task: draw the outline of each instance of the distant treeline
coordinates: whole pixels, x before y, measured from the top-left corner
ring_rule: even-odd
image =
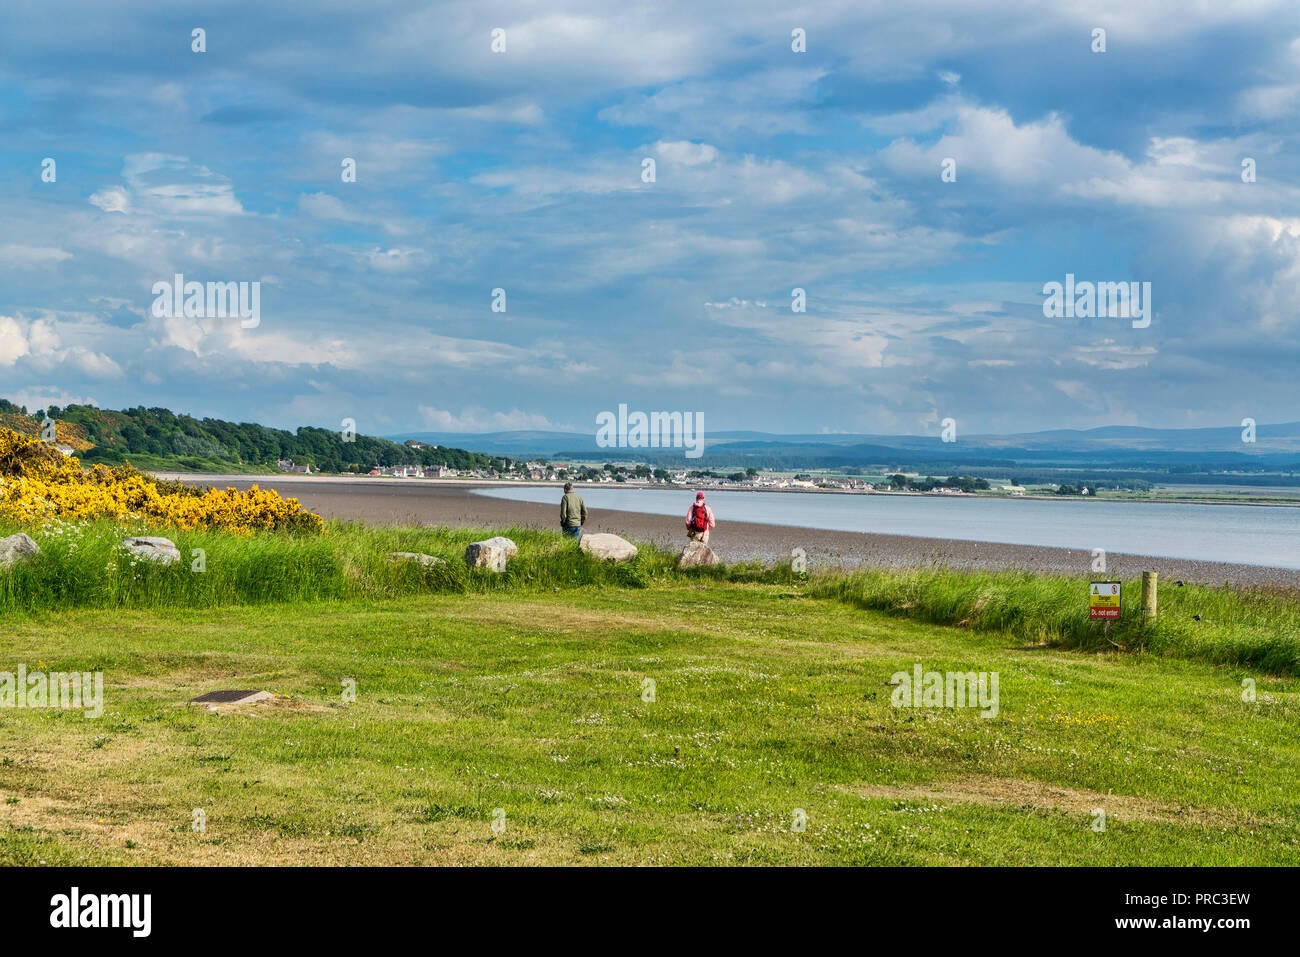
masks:
[[[1269,486],[1300,486],[1300,464],[1293,469],[1266,474],[1245,474],[1221,471],[1181,472],[1158,470],[1147,471],[1107,470],[1103,466],[1094,471],[1085,471],[1081,468],[1049,470],[1018,467],[1008,470],[971,470],[976,474],[983,473],[989,477],[1013,476],[1023,484],[1074,483],[1095,488],[1118,488],[1138,490],[1149,490],[1153,484],[1170,485]]]
[[[828,470],[850,475],[889,474],[902,471],[927,475],[967,474],[988,478],[1017,477],[1024,484],[1073,483],[1090,487],[1146,489],[1153,483],[1260,486],[1300,486],[1300,461],[1234,462],[1219,465],[1133,461],[1106,461],[1080,454],[1051,464],[1021,459],[971,455],[960,461],[930,457],[906,450],[888,450],[888,457],[866,458],[844,455],[808,455],[737,453],[722,444],[707,450],[701,459],[687,460],[680,450],[654,452],[619,450],[621,456],[672,470],[707,468],[721,474],[755,468],[781,471]],[[576,451],[556,453],[556,459],[591,459],[591,454]]]
[[[969,493],[990,489],[990,485],[986,479],[970,476],[950,476],[944,480],[929,476],[924,479],[913,479],[899,472],[889,477],[889,484],[894,488],[900,490],[930,491],[941,488],[950,488]]]
[[[376,466],[444,466],[456,469],[506,469],[514,466],[511,460],[448,447],[412,447],[385,439],[358,434],[346,442],[340,432],[306,426],[291,432],[251,423],[234,423],[210,418],[198,419],[162,408],[138,407],[115,412],[84,405],[54,406],[33,412],[0,398],[0,414],[28,416],[39,423],[47,416],[64,424],[78,427],[73,430],[95,447],[77,455],[85,461],[118,464],[133,455],[194,458],[272,467],[281,459],[329,472],[366,471]]]

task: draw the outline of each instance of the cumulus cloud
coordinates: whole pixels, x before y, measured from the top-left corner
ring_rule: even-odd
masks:
[[[89,199],[90,203],[98,207],[105,212],[115,212],[126,213],[130,206],[130,199],[125,189],[118,186],[111,186],[92,194]]]
[[[129,154],[124,165],[123,176],[131,187],[134,203],[143,209],[160,215],[178,217],[239,214],[244,211],[234,193],[232,184],[225,176],[215,173],[205,165],[193,163],[186,157],[155,153]]]
[[[666,161],[690,167],[713,163],[718,154],[715,147],[704,143],[699,144],[686,141],[665,142],[661,141],[654,145],[655,151]]]
[[[11,366],[20,358],[28,354],[30,348],[26,331],[14,318],[0,315],[0,365]]]
[[[135,0],[115,6],[69,0],[72,35],[22,5],[0,6],[0,30],[12,40],[0,72],[19,86],[39,74],[46,86],[8,118],[14,143],[39,141],[54,129],[85,129],[88,175],[9,197],[0,261],[0,362],[9,391],[57,386],[121,405],[161,404],[294,426],[301,415],[466,430],[537,427],[615,405],[623,388],[644,396],[643,407],[705,408],[715,425],[803,431],[929,427],[955,407],[987,428],[1217,422],[1244,380],[1270,419],[1300,418],[1292,371],[1300,351],[1300,175],[1295,170],[1300,46],[1286,0],[1226,4],[1108,0],[1087,9],[1033,0],[922,0],[914,6],[830,3],[798,10],[809,52],[790,49],[790,11],[743,3],[598,4],[569,0],[545,9],[511,0],[497,10],[509,52],[492,54],[481,17],[452,4],[362,6],[341,0],[288,30],[272,10],[213,5],[209,29],[226,37],[219,62],[177,52],[128,65],[97,42],[109,20],[140,48],[170,50],[167,27]],[[1157,318],[1146,331],[1043,318],[1040,288],[1070,270],[1091,279],[1152,281]],[[152,283],[180,272],[194,281],[265,281],[262,326],[149,315]],[[1090,54],[1090,29],[1105,23],[1112,53]],[[507,288],[509,313],[490,312],[490,290]],[[68,68],[53,78],[42,68],[54,48]],[[790,312],[792,288],[806,289],[808,312]],[[939,180],[942,159],[956,159],[956,183]],[[640,179],[645,156],[658,162],[656,182]],[[356,160],[357,182],[341,181],[342,160]],[[1242,182],[1244,158],[1256,163],[1257,182]]]
[[[0,366],[25,368],[43,375],[55,371],[71,370],[94,380],[121,378],[122,368],[111,357],[80,344],[63,344],[56,322],[45,318],[30,320],[20,317],[0,316]]]

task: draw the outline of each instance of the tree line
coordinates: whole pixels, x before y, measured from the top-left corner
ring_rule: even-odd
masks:
[[[163,408],[138,407],[116,411],[84,405],[52,406],[29,414],[26,408],[0,398],[0,413],[26,415],[40,423],[47,417],[82,427],[86,440],[96,446],[79,457],[88,462],[122,463],[132,454],[165,457],[188,457],[272,467],[281,459],[329,472],[363,472],[377,466],[443,466],[459,470],[483,469],[503,471],[519,467],[509,459],[455,448],[401,444],[382,438],[305,426],[292,432],[252,423],[237,423],[211,418],[199,419]]]

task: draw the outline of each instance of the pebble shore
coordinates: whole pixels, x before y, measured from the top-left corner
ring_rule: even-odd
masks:
[[[810,567],[912,567],[934,565],[986,570],[1015,569],[1069,575],[1091,575],[1092,553],[1082,550],[838,531],[728,521],[721,514],[710,544],[724,561],[786,562],[795,547],[805,550]],[[379,524],[422,524],[502,528],[512,526],[558,528],[558,486],[555,506],[506,500],[472,494],[473,487],[494,488],[499,484],[421,480],[334,477],[173,475],[194,483],[243,488],[256,484],[299,499],[305,507],[323,516]],[[1109,553],[1106,577],[1127,578],[1144,571],[1158,571],[1163,580],[1300,590],[1300,570]],[[691,499],[690,489],[683,489],[683,518],[590,508],[587,532],[611,532],[630,538],[679,548],[685,542],[684,515]]]

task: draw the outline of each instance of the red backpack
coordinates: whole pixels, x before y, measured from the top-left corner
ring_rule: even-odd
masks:
[[[699,531],[707,530],[708,526],[708,519],[707,506],[703,505],[694,505],[692,508],[692,528]]]

